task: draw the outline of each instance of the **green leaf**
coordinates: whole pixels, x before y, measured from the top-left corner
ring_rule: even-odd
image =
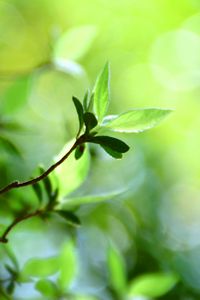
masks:
[[[64,33],[60,37],[55,44],[53,54],[53,59],[64,59],[71,60],[75,61],[81,58],[87,53],[93,42],[96,35],[97,31],[95,26],[88,25],[84,25],[86,26],[83,26],[72,28]]]
[[[103,124],[103,128],[111,130],[111,131],[129,133],[135,133],[142,132],[144,131],[152,128],[158,124],[167,116],[173,111],[168,109],[162,109],[150,108],[148,109],[134,109],[117,116],[109,116],[105,118]]]
[[[172,273],[167,274],[161,273],[152,273],[148,274],[145,274],[141,276],[138,277],[131,282],[128,292],[128,296],[132,297],[133,296],[145,296],[154,298],[163,296],[164,295],[172,289],[178,281],[178,278],[176,274]]]
[[[3,148],[5,148],[5,149],[9,154],[14,155],[20,158],[22,157],[21,153],[16,145],[5,136],[1,135],[0,138],[0,146],[2,143]]]
[[[45,177],[42,181],[44,185],[45,190],[48,196],[48,198],[51,198],[53,188],[52,185],[51,180],[49,176]],[[42,174],[46,171],[45,170],[44,168],[40,166],[39,168],[40,170],[40,174]]]
[[[86,132],[89,133],[93,128],[97,126],[98,122],[94,114],[89,112],[85,112],[83,117],[86,128]]]
[[[60,274],[58,279],[58,283],[59,287],[63,292],[67,292],[68,289],[70,284],[74,278],[76,271],[77,267],[75,250],[74,246],[72,242],[67,242],[69,243],[65,244],[61,251],[60,256]]]
[[[55,212],[65,219],[66,222],[71,225],[76,226],[80,226],[81,224],[80,220],[73,212],[65,210],[56,210]]]
[[[59,271],[59,261],[58,257],[54,256],[53,257],[43,258],[35,258],[28,261],[27,261],[22,270],[22,274],[21,272],[22,277],[26,278],[29,277],[44,277],[52,275]]]
[[[104,193],[106,194],[93,195],[89,195],[80,197],[76,197],[66,198],[62,199],[62,203],[61,201],[57,206],[56,209],[69,210],[67,209],[72,208],[85,204],[92,204],[99,203],[105,201],[110,200],[115,197],[120,195],[124,191],[114,191],[116,192]]]
[[[39,203],[41,203],[42,199],[42,190],[40,184],[41,183],[36,182],[36,183],[32,185],[32,187],[38,199]]]
[[[102,148],[111,156],[116,159],[121,159],[122,157],[122,153],[112,150],[110,147],[103,145],[105,146],[101,145]]]
[[[85,112],[87,112],[89,107],[90,101],[91,97],[90,99],[90,94],[89,90],[87,90],[84,96],[83,101],[83,107]]]
[[[83,144],[82,144],[78,146],[75,151],[75,159],[77,160],[82,157],[83,154],[85,149],[85,145]]]
[[[87,146],[81,158],[77,161],[74,156],[75,155],[70,155],[67,160],[64,161],[61,165],[56,168],[52,175],[56,176],[58,183],[59,190],[59,194],[60,198],[67,195],[68,194],[74,190],[83,183],[83,182],[86,178],[89,170],[90,162],[90,158],[88,148]],[[68,152],[74,142],[74,141],[67,143],[63,149],[60,153],[55,159],[55,161],[58,161],[64,154]]]
[[[57,299],[57,288],[55,284],[50,280],[46,279],[42,279],[38,281],[35,285],[36,290],[38,290],[42,295],[46,297],[50,297],[50,299]]]
[[[6,290],[9,295],[13,294],[15,287],[15,281],[13,280],[11,280],[8,285],[7,284]]]
[[[117,293],[118,295],[122,297],[124,295],[126,288],[126,271],[125,264],[124,260],[122,256],[117,249],[117,248],[112,245],[112,246],[109,247],[108,252],[108,262],[109,274],[110,282],[113,288]]]
[[[105,116],[108,108],[109,102],[109,67],[108,62],[100,74],[97,78],[93,91],[94,97],[94,111],[96,115],[99,122],[100,124],[101,122]]]
[[[102,146],[103,147],[107,147],[111,149],[111,150],[115,152],[124,153],[128,151],[129,150],[129,146],[127,144],[120,140],[112,137],[106,136],[95,136],[97,137],[92,137],[88,139],[89,142],[98,144]]]
[[[78,115],[79,121],[79,127],[77,135],[78,137],[80,133],[84,123],[83,116],[84,113],[82,104],[81,103],[76,97],[73,97],[72,99],[76,109]]]

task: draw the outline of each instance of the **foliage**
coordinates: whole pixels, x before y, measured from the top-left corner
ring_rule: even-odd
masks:
[[[0,187],[0,258],[0,299],[38,300],[42,299],[105,300],[119,299],[172,300],[199,299],[199,239],[197,233],[199,229],[199,181],[198,150],[199,108],[199,13],[198,1],[167,1],[145,0],[105,1],[39,0],[33,1],[5,0],[0,2]],[[171,111],[164,107],[174,107],[176,111],[167,122],[153,130],[146,131],[159,124]],[[108,59],[112,68],[111,78],[109,62],[104,65],[95,82],[96,73]]]

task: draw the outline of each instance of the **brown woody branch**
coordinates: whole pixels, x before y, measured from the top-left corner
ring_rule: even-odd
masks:
[[[44,212],[41,210],[36,210],[35,212],[27,214],[27,215],[17,217],[6,229],[0,238],[0,243],[6,243],[8,242],[8,238],[7,237],[11,230],[19,223],[25,220],[33,217],[38,216]]]
[[[68,152],[58,161],[52,165],[43,173],[40,176],[36,177],[33,179],[23,182],[15,181],[9,184],[0,190],[0,195],[5,193],[13,189],[27,186],[32,185],[42,180],[46,177],[54,170],[66,160],[71,153],[75,150],[77,146],[85,142],[86,140],[84,135],[83,135],[78,138]]]

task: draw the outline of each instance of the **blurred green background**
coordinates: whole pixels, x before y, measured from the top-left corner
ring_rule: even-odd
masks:
[[[91,148],[90,169],[88,163],[76,171],[77,166],[69,165],[64,178],[68,191],[80,195],[122,192],[118,196],[101,203],[84,205],[76,210],[83,224],[80,228],[66,227],[65,223],[56,219],[44,222],[36,218],[20,224],[10,235],[9,246],[0,245],[1,262],[0,271],[2,286],[7,275],[4,266],[9,257],[8,252],[12,250],[21,268],[31,257],[44,258],[56,255],[67,240],[74,240],[74,251],[77,255],[77,270],[65,299],[131,299],[135,300],[162,299],[192,300],[200,298],[200,168],[199,157],[200,141],[199,137],[200,121],[200,0],[86,0],[82,1],[60,0],[12,0],[0,1],[0,187],[15,179],[25,180],[35,174],[39,164],[48,167],[65,144],[76,135],[77,118],[71,99],[72,95],[82,98],[86,89],[91,86],[106,61],[111,63],[111,113],[118,113],[132,108],[145,107],[174,108],[175,112],[158,127],[148,132],[123,138],[132,148],[122,161],[114,160],[96,148]],[[23,208],[28,209],[37,205],[33,191],[29,188],[3,195],[0,204],[0,231],[13,219],[12,211],[19,211]],[[139,275],[152,274],[175,274],[177,284],[156,295],[155,291],[161,284],[158,278],[150,287],[151,292],[139,292],[128,296],[131,284]],[[17,286],[10,299],[59,299],[42,296],[34,289],[35,277],[31,283],[23,283]],[[109,267],[108,251],[110,242],[119,256],[116,265],[123,261],[119,267]],[[113,283],[112,273],[122,272],[126,278],[126,288],[117,288],[124,283],[119,274],[117,285]]]

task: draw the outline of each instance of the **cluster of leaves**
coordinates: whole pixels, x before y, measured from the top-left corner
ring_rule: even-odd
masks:
[[[13,294],[15,286],[32,282],[35,288],[42,296],[45,299],[55,300],[64,298],[78,300],[84,299],[88,300],[93,299],[93,300],[98,299],[89,295],[81,296],[71,287],[76,277],[79,266],[79,258],[75,250],[74,242],[69,241],[64,244],[57,256],[56,255],[45,258],[34,258],[29,260],[20,268],[13,253],[9,262],[5,267],[8,276],[3,283],[4,290],[0,292],[7,300]],[[108,290],[112,292],[114,299],[137,299],[137,297],[145,297],[145,299],[156,299],[161,297],[168,293],[178,283],[179,279],[175,273],[169,272],[161,272],[147,273],[138,276],[131,280],[127,280],[126,265],[124,258],[114,244],[110,242],[107,249]]]
[[[129,150],[129,146],[122,140],[112,136],[112,134],[121,133],[138,133],[149,129],[155,126],[171,112],[172,110],[151,108],[147,109],[134,109],[119,115],[106,115],[110,100],[109,83],[110,79],[109,66],[107,63],[96,80],[92,93],[87,90],[82,103],[76,96],[72,99],[77,112],[79,122],[79,126],[76,138],[72,148],[66,153],[70,153],[75,149],[75,156],[76,166],[80,166],[83,161],[88,161],[88,148],[86,144],[97,144],[113,158],[120,159]],[[69,284],[74,276],[74,267],[75,263],[74,252],[74,247],[70,243],[71,247],[68,244],[58,257],[28,261],[22,270],[15,264],[15,268],[9,266],[5,267],[10,275],[9,279],[5,287],[8,294],[12,294],[16,284],[37,277],[44,277],[36,281],[35,288],[45,297],[50,297],[50,299],[58,299],[63,296],[69,295],[68,290]],[[117,192],[104,195],[93,196],[93,195],[74,197],[68,196],[71,190],[66,188],[67,183],[65,178],[62,184],[63,178],[65,175],[62,171],[62,164],[52,174],[45,176],[42,180],[31,185],[39,202],[39,208],[36,214],[30,214],[30,217],[37,215],[45,219],[55,214],[65,219],[66,222],[71,225],[79,226],[81,223],[75,211],[76,208],[83,204],[93,203],[110,199],[115,196]],[[125,295],[134,295],[138,290],[143,295],[147,295],[141,291],[141,286],[146,286],[146,283],[135,283],[127,286],[125,271],[122,260],[115,250],[111,249],[108,256],[108,265],[111,280],[110,285],[119,299]],[[175,281],[173,276],[164,275],[163,283],[164,287],[161,292],[149,296],[155,297],[169,290]],[[59,272],[58,279],[54,282],[47,278],[47,277]],[[29,216],[22,216],[21,220],[26,220]],[[86,167],[85,174],[87,174],[88,165],[84,164]],[[44,169],[40,169],[41,174],[45,173]],[[73,185],[72,190],[76,189],[77,185]],[[67,170],[68,175],[71,170]],[[151,280],[153,275],[149,275]]]
[[[122,154],[129,150],[129,146],[121,140],[113,137],[101,134],[107,132],[111,134],[116,132],[123,133],[136,133],[144,131],[153,127],[156,125],[172,111],[168,109],[158,109],[154,108],[148,109],[136,109],[125,112],[119,115],[110,115],[106,116],[110,100],[109,94],[109,83],[110,79],[109,70],[109,66],[107,63],[97,79],[91,94],[91,96],[88,90],[83,100],[83,104],[75,97],[72,98],[77,111],[79,120],[79,130],[77,136],[78,138],[79,136],[84,126],[85,126],[85,131],[82,137],[83,141],[100,145],[108,154],[115,158],[122,158]],[[84,148],[81,142],[81,145],[77,147],[75,154],[76,159],[79,159],[83,153]]]

